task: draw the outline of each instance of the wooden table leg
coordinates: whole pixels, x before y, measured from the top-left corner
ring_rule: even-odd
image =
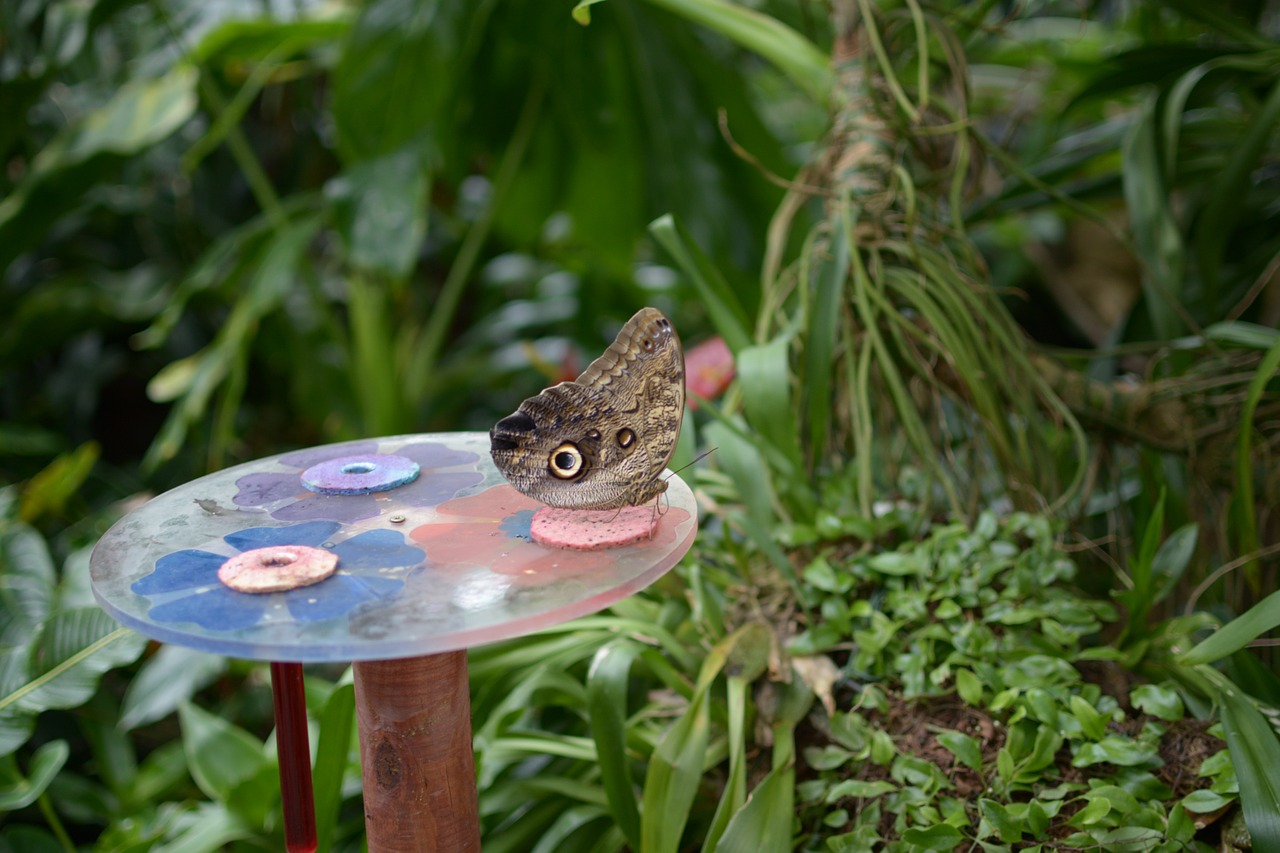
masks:
[[[368,848],[371,853],[478,853],[480,849],[478,806],[473,755],[468,676],[465,650],[412,658],[354,663],[354,674]]]

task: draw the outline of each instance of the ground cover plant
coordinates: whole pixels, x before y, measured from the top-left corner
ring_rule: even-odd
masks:
[[[937,525],[926,538],[892,551],[862,555],[835,569],[829,557],[811,563],[805,578],[846,613],[844,631],[824,622],[825,633],[850,649],[844,668],[863,689],[844,697],[816,744],[804,752],[815,777],[800,784],[798,792],[820,824],[831,829],[827,849],[949,849],[976,842],[980,848],[1159,850],[1192,849],[1205,814],[1221,810],[1238,792],[1224,742],[1208,723],[1189,716],[1174,684],[1139,681],[1114,665],[1106,647],[1091,644],[1118,616],[1111,603],[1082,597],[1070,587],[1077,567],[1062,552],[1048,520],[1018,513],[999,520],[985,513],[974,526]],[[859,586],[868,592],[851,606],[839,607]]]
[[[257,850],[282,846],[268,682],[262,667],[143,642],[99,611],[87,590],[88,548],[131,501],[231,462],[328,440],[432,429],[485,428],[547,382],[572,375],[638,304],[659,304],[691,345],[717,335],[721,357],[695,391],[677,462],[717,449],[688,471],[705,510],[697,549],[671,576],[606,613],[470,655],[481,812],[486,850],[1280,850],[1276,657],[1263,638],[1279,624],[1274,454],[1278,397],[1276,147],[1280,97],[1274,16],[1255,4],[854,2],[730,4],[716,0],[311,4],[248,14],[237,4],[18,2],[1,8],[0,104],[24,121],[0,123],[0,304],[8,318],[0,346],[0,850]],[[359,850],[364,837],[350,676],[339,667],[307,670],[321,850]]]

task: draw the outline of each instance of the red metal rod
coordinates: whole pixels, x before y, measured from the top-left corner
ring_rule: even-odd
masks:
[[[481,847],[470,713],[469,688],[465,650],[397,660],[356,662],[353,668],[364,794],[364,805],[369,853],[479,853]]]
[[[288,853],[314,853],[318,848],[302,664],[272,662],[270,666],[273,689],[274,708],[277,731],[277,744],[286,847]]]

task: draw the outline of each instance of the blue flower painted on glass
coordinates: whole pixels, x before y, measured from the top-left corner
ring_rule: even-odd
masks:
[[[454,450],[436,442],[412,442],[390,452],[417,462],[421,472],[416,479],[387,493],[349,494],[321,494],[308,490],[302,481],[302,473],[320,463],[343,457],[379,454],[379,445],[374,442],[353,442],[345,444],[311,449],[281,456],[278,462],[296,471],[249,474],[237,480],[238,491],[232,500],[236,506],[265,508],[273,518],[285,521],[331,520],[348,523],[376,516],[380,513],[380,502],[392,493],[399,506],[430,507],[452,498],[462,489],[480,483],[484,476],[477,470],[451,471],[431,470],[450,468],[479,461],[479,456],[471,452]]]
[[[524,509],[506,517],[499,523],[499,530],[506,535],[513,538],[517,538],[527,541],[532,541],[531,529],[533,517],[535,513],[535,509]]]
[[[250,594],[230,590],[217,579],[218,568],[231,556],[193,549],[176,551],[157,559],[154,571],[132,584],[131,590],[152,600],[148,616],[156,622],[194,623],[207,630],[238,630],[271,620],[282,604],[295,622],[312,623],[343,616],[362,604],[395,595],[405,582],[388,570],[409,568],[424,562],[425,550],[405,544],[404,536],[397,531],[378,530],[362,533],[328,548],[340,557],[336,573],[320,583],[285,592]],[[241,552],[266,547],[293,546],[321,547],[342,526],[335,522],[316,521],[275,528],[252,528],[225,535],[224,542]]]

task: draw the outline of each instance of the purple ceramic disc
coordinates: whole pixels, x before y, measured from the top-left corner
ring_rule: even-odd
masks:
[[[322,494],[339,495],[356,495],[389,490],[413,481],[419,476],[420,468],[418,463],[403,456],[392,454],[362,454],[336,458],[322,462],[304,471],[301,478],[304,486],[311,491]]]

